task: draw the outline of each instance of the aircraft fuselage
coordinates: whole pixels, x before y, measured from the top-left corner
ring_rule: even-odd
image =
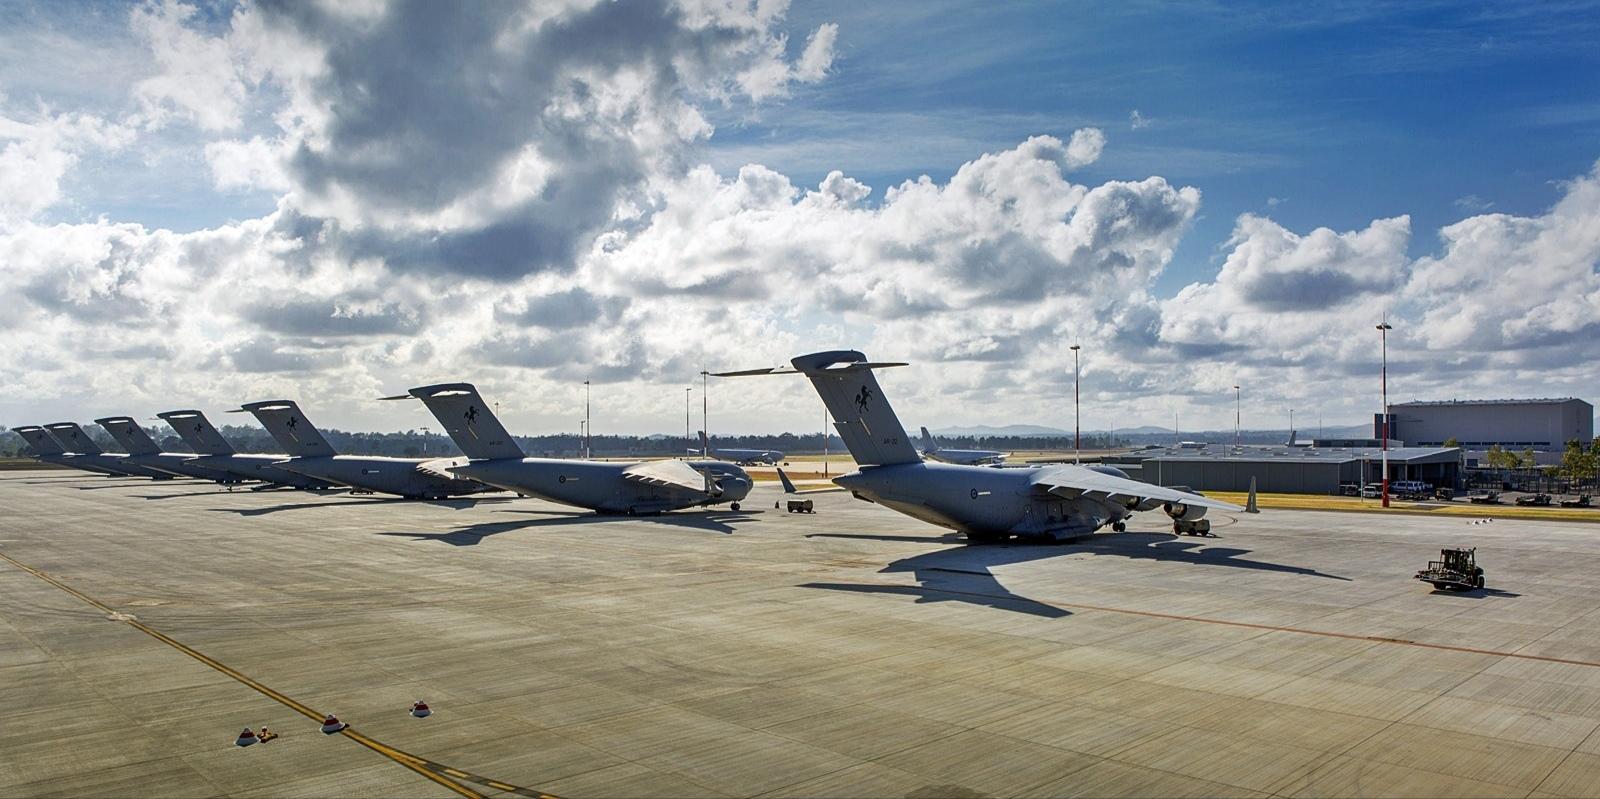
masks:
[[[337,455],[321,457],[296,457],[277,462],[275,466],[292,472],[328,482],[381,493],[424,499],[435,499],[497,490],[492,486],[475,480],[451,477],[443,471],[451,466],[466,463],[465,459],[443,460],[426,460],[394,457]],[[420,469],[425,462],[435,465],[438,472]]]
[[[1054,495],[1036,484],[1038,477],[1052,467],[998,469],[993,467],[923,462],[865,467],[832,480],[857,496],[927,522],[981,538],[1015,535],[1027,538],[1065,538],[1088,534],[1107,524],[1127,518],[1128,509],[1090,498],[1068,499]]]
[[[626,477],[622,472],[634,464],[625,463],[537,458],[476,459],[450,469],[455,474],[510,491],[562,504],[608,513],[648,513],[741,501],[748,493],[752,484],[749,478],[738,466],[718,461],[689,461],[689,465],[699,470],[711,472],[721,482],[723,493],[714,496],[673,486],[648,485]]]

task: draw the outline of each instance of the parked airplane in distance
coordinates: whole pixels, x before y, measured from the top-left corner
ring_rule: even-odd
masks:
[[[146,477],[159,480],[174,479],[174,473],[132,463],[124,453],[105,453],[76,422],[59,422],[45,425],[46,429],[53,435],[72,456],[74,461],[82,461],[112,472],[121,472],[129,476]]]
[[[279,468],[275,463],[285,459],[284,455],[262,454],[239,454],[199,410],[175,410],[156,414],[160,418],[166,420],[186,443],[198,453],[195,461],[200,465],[225,471],[246,480],[264,481],[268,485],[252,487],[252,490],[283,486],[306,489],[327,489],[337,487],[332,483]]]
[[[406,394],[383,399],[396,400],[415,398],[422,400],[469,459],[464,465],[450,467],[451,473],[525,495],[605,513],[642,514],[727,503],[736,511],[752,486],[751,478],[738,466],[727,462],[666,460],[625,463],[527,457],[470,383],[451,383],[413,388]]]
[[[50,432],[40,425],[26,425],[13,428],[23,439],[29,448],[31,457],[40,462],[64,466],[106,476],[130,476],[125,472],[116,470],[96,464],[93,460],[75,459]]]
[[[438,499],[498,490],[484,483],[459,477],[449,472],[449,467],[466,463],[466,458],[438,459],[343,455],[338,454],[292,400],[271,400],[244,404],[239,411],[252,413],[290,457],[273,463],[277,467],[313,478],[365,490],[416,499]]]
[[[1011,538],[1062,540],[1092,533],[1107,525],[1120,532],[1131,513],[1162,507],[1174,519],[1199,519],[1209,507],[1240,512],[1240,507],[1191,493],[1135,481],[1113,467],[1063,464],[1007,468],[925,462],[916,451],[876,380],[873,370],[906,365],[902,363],[874,363],[857,351],[829,351],[795,357],[790,366],[719,373],[719,377],[796,373],[808,377],[835,419],[835,425],[859,468],[832,480],[858,498],[877,503],[915,518],[964,533],[973,542],[999,541]]]
[[[736,448],[722,449],[710,449],[706,432],[701,431],[700,435],[704,449],[717,458],[721,460],[732,462],[742,466],[774,466],[782,462],[785,456],[784,452],[767,449],[740,449]],[[692,449],[689,454],[694,455]]]
[[[124,461],[171,473],[180,476],[209,480],[223,484],[234,484],[242,482],[242,478],[226,471],[205,466],[194,462],[196,458],[194,454],[164,452],[134,418],[123,416],[97,419],[96,423],[105,429],[128,453]]]
[[[996,465],[1004,462],[1008,454],[999,451],[946,449],[939,446],[926,426],[922,426],[921,431],[922,457],[945,463],[969,465]]]

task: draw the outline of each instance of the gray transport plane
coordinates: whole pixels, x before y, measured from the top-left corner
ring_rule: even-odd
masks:
[[[278,467],[313,478],[364,490],[416,499],[438,499],[498,490],[491,486],[451,474],[447,468],[465,463],[467,459],[429,459],[335,454],[332,447],[292,400],[271,400],[244,404],[240,410],[253,414],[291,458],[273,463]]]
[[[737,465],[719,461],[688,461],[666,460],[629,463],[527,457],[470,383],[450,383],[414,388],[405,394],[384,400],[420,399],[445,428],[455,443],[470,459],[466,464],[450,467],[452,473],[518,493],[604,513],[644,514],[727,503],[736,511],[751,488],[751,478]]]
[[[128,453],[123,461],[181,476],[208,480],[223,484],[233,484],[242,482],[242,478],[223,470],[208,467],[195,463],[196,456],[188,453],[163,452],[157,444],[133,417],[122,416],[97,419],[96,423],[105,429]]]
[[[766,449],[741,449],[737,448],[721,449],[713,449],[709,447],[708,439],[705,432],[701,431],[702,444],[705,450],[719,459],[732,462],[743,466],[748,465],[776,465],[784,460],[785,454],[781,451]]]
[[[125,472],[111,470],[97,465],[91,461],[76,460],[45,428],[35,425],[27,425],[13,428],[26,442],[34,459],[41,462],[65,466],[106,476],[128,476]]]
[[[161,480],[172,479],[176,474],[129,462],[124,453],[105,453],[75,422],[59,422],[44,426],[71,453],[73,462],[85,462],[114,473],[120,472],[128,476],[148,477]]]
[[[1199,519],[1209,507],[1239,512],[1242,508],[1185,491],[1135,481],[1113,467],[1064,465],[1009,468],[925,462],[916,451],[876,380],[873,370],[906,364],[870,362],[860,351],[829,351],[795,357],[790,366],[720,373],[719,377],[797,373],[809,378],[834,418],[836,427],[859,468],[832,481],[862,499],[880,504],[918,519],[964,533],[973,542],[990,542],[1011,538],[1063,540],[1089,534],[1107,525],[1120,532],[1131,513],[1161,507],[1174,519]]]
[[[922,454],[924,458],[946,463],[970,465],[994,465],[1004,463],[1007,453],[985,450],[962,450],[941,448],[925,425],[921,430]]]
[[[225,471],[246,480],[262,481],[268,485],[255,487],[251,490],[283,486],[306,489],[319,489],[334,488],[334,484],[280,468],[274,463],[285,459],[282,455],[260,454],[239,454],[199,410],[177,410],[156,414],[168,422],[183,440],[199,454],[194,460],[198,465]]]

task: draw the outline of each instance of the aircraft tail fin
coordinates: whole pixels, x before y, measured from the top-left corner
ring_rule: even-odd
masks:
[[[159,454],[161,450],[159,446],[134,418],[126,416],[95,419],[96,423],[105,429],[129,455]]]
[[[919,463],[921,458],[882,392],[874,373],[875,369],[903,365],[899,363],[870,363],[862,353],[853,351],[833,351],[800,356],[792,360],[793,367],[810,379],[832,415],[837,429],[855,461],[862,466]]]
[[[862,353],[855,351],[828,351],[799,356],[791,360],[791,367],[776,367],[715,373],[719,377],[732,377],[777,374],[803,374],[810,379],[834,420],[835,426],[857,464],[863,466],[918,463],[922,460],[893,410],[885,399],[873,373],[875,369],[907,365],[899,362],[869,362]]]
[[[309,421],[292,400],[270,400],[244,404],[240,410],[251,413],[268,431],[289,456],[320,457],[337,454],[325,438]]]
[[[783,487],[785,494],[794,494],[798,493],[796,487],[789,477],[785,473],[782,468],[778,468],[777,473]]]
[[[938,451],[938,446],[932,435],[927,427],[924,426],[920,428],[921,434],[921,445],[925,453]]]
[[[58,422],[45,426],[69,452],[80,454],[96,455],[103,454],[102,450],[76,422]]]
[[[209,421],[201,411],[190,409],[164,412],[156,415],[169,423],[178,434],[198,455],[235,455],[235,450]]]
[[[66,448],[43,427],[35,425],[28,425],[12,428],[14,432],[21,436],[35,456],[49,456],[66,454]]]
[[[421,400],[440,422],[455,443],[470,459],[492,459],[523,458],[526,454],[491,411],[471,383],[454,383],[412,388],[407,395],[383,399],[417,398]]]

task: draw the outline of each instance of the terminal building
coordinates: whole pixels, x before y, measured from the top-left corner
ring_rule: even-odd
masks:
[[[1339,495],[1343,486],[1380,483],[1384,453],[1380,447],[1306,446],[1248,446],[1210,445],[1203,448],[1154,448],[1103,457],[1102,462],[1121,469],[1134,479],[1165,486],[1183,486],[1202,491],[1247,491],[1253,478],[1259,492]],[[1462,456],[1461,449],[1432,446],[1398,446],[1392,440],[1388,453],[1390,480],[1420,480],[1437,487],[1458,487],[1461,478]]]
[[[1419,401],[1391,404],[1389,438],[1402,440],[1424,447],[1439,447],[1449,440],[1468,450],[1484,450],[1495,445],[1505,449],[1560,452],[1570,440],[1588,442],[1594,439],[1594,406],[1575,397],[1552,399]],[[1381,436],[1382,416],[1375,416],[1374,435]]]

